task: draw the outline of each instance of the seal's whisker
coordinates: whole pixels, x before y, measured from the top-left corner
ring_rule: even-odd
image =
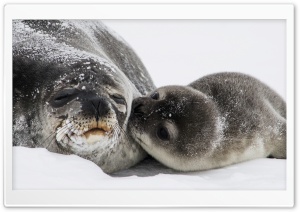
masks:
[[[112,140],[113,142],[117,140],[118,136],[115,130],[112,137]]]
[[[125,135],[126,138],[130,138],[129,137],[124,129],[117,123],[115,124],[114,124],[112,128],[113,128],[112,132],[113,136],[113,140],[116,140],[120,137],[124,135]]]
[[[127,132],[121,127],[119,125],[119,129],[122,136],[123,134],[129,141],[131,138]]]
[[[50,147],[48,146],[52,146],[50,145],[56,141],[56,140],[55,136],[48,144],[45,148],[48,149]]]
[[[112,125],[111,129],[112,128],[110,132],[109,131],[108,136],[110,136],[114,134],[115,128],[117,124],[117,123],[113,125]]]
[[[57,131],[56,136],[59,137],[63,134],[67,134],[66,130],[69,128],[67,127],[63,128],[62,128],[58,130]]]
[[[57,129],[57,132],[64,131],[67,129],[72,130],[70,129],[75,129],[75,128],[71,126],[66,125],[62,127]]]
[[[114,127],[114,140],[116,140],[119,136],[120,131],[120,127],[118,123],[116,123]]]
[[[55,132],[51,133],[50,134],[46,139],[40,140],[37,144],[38,147],[41,146],[43,147],[43,144],[50,138],[52,137],[50,136],[54,136],[55,138]]]
[[[55,137],[56,133],[57,132],[54,132],[52,133],[45,139],[39,142],[39,145],[41,145],[41,147],[48,149],[48,148],[52,143],[56,141],[56,135]],[[47,139],[48,141],[50,138],[50,142],[48,144],[47,143]],[[46,147],[44,144],[47,144]]]
[[[65,130],[65,129],[70,128],[66,125],[62,127],[57,129],[57,131],[58,133]]]
[[[113,137],[112,138],[113,141],[115,138],[115,133],[116,129],[117,125],[116,127],[117,124],[117,123],[113,125],[111,130],[108,135],[109,136]]]

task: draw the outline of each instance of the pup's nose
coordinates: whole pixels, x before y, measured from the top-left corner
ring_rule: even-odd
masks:
[[[134,100],[132,104],[133,106],[133,113],[136,115],[144,115],[145,113],[145,109],[144,105],[141,100],[142,99],[138,98]]]

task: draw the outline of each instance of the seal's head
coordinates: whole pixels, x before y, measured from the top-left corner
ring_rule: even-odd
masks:
[[[132,52],[124,43],[112,36],[110,32],[101,23],[93,21],[14,21],[13,53],[14,93],[14,145],[20,145],[36,147],[45,147],[51,151],[69,154],[75,154],[93,161],[97,164],[106,172],[111,172],[130,167],[142,159],[146,154],[137,143],[133,142],[126,132],[131,109],[131,101],[142,94],[137,88],[147,88],[140,85],[140,81],[133,79],[129,80],[128,76],[141,77],[144,72],[139,73],[137,69],[139,62]]]
[[[56,123],[56,141],[63,149],[70,150],[79,154],[87,154],[101,146],[112,146],[117,145],[120,135],[123,135],[131,108],[131,102],[134,95],[136,95],[134,88],[122,74],[115,68],[106,62],[99,62],[90,59],[89,61],[79,61],[80,65],[77,70],[73,67],[74,72],[70,71],[68,75],[61,76],[55,84],[53,89],[44,96],[45,103],[43,113],[47,110],[48,116],[47,123]],[[93,154],[98,154],[95,150]]]
[[[172,168],[179,170],[192,170],[194,159],[199,155],[207,154],[213,145],[212,140],[216,140],[220,134],[220,124],[218,118],[218,111],[215,105],[211,99],[199,91],[187,86],[166,86],[158,89],[144,97],[137,98],[133,102],[133,108],[129,123],[130,132],[138,143],[150,154],[159,161]]]

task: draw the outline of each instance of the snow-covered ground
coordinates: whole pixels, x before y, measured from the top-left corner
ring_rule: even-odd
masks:
[[[92,162],[73,155],[63,155],[49,152],[45,149],[38,148],[34,149],[22,147],[13,147],[13,189],[91,189],[216,189],[220,190],[231,189],[264,189],[285,189],[286,184],[285,177],[286,160],[272,159],[259,159],[229,166],[224,168],[199,172],[180,173],[167,168],[152,159],[147,159],[133,168],[116,173],[112,176],[103,173],[101,169]]]
[[[172,84],[186,85],[196,79],[207,74],[224,71],[236,71],[252,75],[266,83],[275,90],[285,99],[286,86],[285,81],[286,74],[285,65],[285,23],[279,20],[233,21],[172,21],[138,21],[106,20],[105,23],[122,36],[137,52],[145,64],[157,86]],[[270,159],[258,159],[218,169],[199,172],[182,173],[171,170],[150,159],[145,161],[130,169],[119,172],[111,176],[104,174],[100,168],[91,162],[73,155],[63,155],[51,153],[44,149],[32,149],[21,147],[13,147],[13,189],[285,189],[286,183],[286,160]]]

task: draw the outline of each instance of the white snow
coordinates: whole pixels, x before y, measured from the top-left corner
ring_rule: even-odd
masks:
[[[63,155],[49,152],[45,149],[37,148],[13,147],[13,189],[113,189],[216,189],[220,190],[233,189],[249,189],[253,190],[268,189],[285,189],[286,183],[286,160],[272,159],[268,159],[264,158],[233,165],[219,169],[197,172],[189,172],[187,173],[177,172],[163,166],[152,159],[148,159],[137,165],[127,170],[122,171],[110,176],[102,172],[100,168],[92,162],[73,155]]]

